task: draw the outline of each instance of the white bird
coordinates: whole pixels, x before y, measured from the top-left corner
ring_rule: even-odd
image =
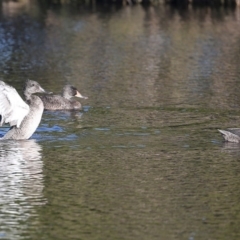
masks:
[[[226,141],[230,142],[239,143],[240,141],[240,128],[229,128],[231,129],[223,130],[218,130],[223,136]]]
[[[27,80],[24,87],[24,94],[26,101],[25,103],[17,92],[16,89],[8,85],[2,81],[0,81],[0,126],[5,123],[9,123],[11,127],[1,140],[4,139],[13,139],[17,140],[30,138],[37,128],[41,120],[44,108],[43,103],[39,97],[32,94],[40,92],[46,92],[36,81]]]

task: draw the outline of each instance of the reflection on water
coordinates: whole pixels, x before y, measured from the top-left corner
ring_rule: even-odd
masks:
[[[22,234],[27,230],[22,224],[30,220],[28,219],[37,216],[35,207],[45,204],[42,191],[43,191],[43,166],[41,152],[42,150],[40,145],[33,140],[25,140],[21,141],[1,141],[0,146],[0,224],[0,230],[1,234],[0,238],[13,239],[19,239]],[[29,227],[36,225],[36,220],[34,220]]]
[[[239,157],[240,155],[240,145],[239,143],[225,142],[223,141],[221,148],[222,146],[222,152],[227,153],[234,156]]]
[[[16,16],[23,13],[27,11],[29,11],[30,3],[30,1],[28,0],[21,0],[19,1],[3,1],[2,4],[2,12],[5,16],[12,17]]]
[[[27,77],[39,80],[46,88],[54,92],[59,92],[65,83],[71,83],[90,95],[88,103],[92,106],[111,106],[122,107],[175,105],[180,106],[232,108],[238,107],[239,97],[234,87],[237,83],[235,77],[238,71],[237,64],[239,60],[237,53],[239,33],[235,30],[239,27],[239,10],[206,8],[189,9],[184,11],[162,5],[145,7],[140,5],[132,7],[106,11],[103,7],[92,11],[70,7],[42,9],[35,3],[24,1],[14,2],[19,8],[9,5],[11,1],[5,3],[9,7],[20,14],[9,17],[4,6],[2,10],[3,17],[0,27],[0,66],[3,70],[0,76],[6,80],[18,82],[13,85],[21,88],[21,84]],[[24,3],[29,6],[25,8],[20,5]]]
[[[44,116],[40,125],[36,131],[31,138],[36,139],[39,141],[44,142],[49,141],[47,142],[72,141],[76,140],[80,137],[76,135],[76,131],[75,129],[81,129],[83,128],[82,122],[82,118],[84,114],[83,112],[75,111],[45,111]],[[73,130],[72,128],[74,125],[74,129]]]
[[[240,239],[239,224],[240,195],[239,186],[239,146],[222,145],[222,136],[216,129],[240,127],[240,73],[239,69],[240,9],[189,6],[186,10],[164,4],[121,6],[112,5],[43,5],[44,1],[4,1],[0,10],[0,77],[21,92],[23,82],[28,78],[36,80],[49,91],[60,92],[65,83],[70,83],[90,96],[82,112],[44,112],[40,126],[32,137],[38,141],[1,142],[0,187],[1,215],[0,234],[10,234],[14,240],[19,236],[32,239],[182,239]],[[43,170],[44,174],[44,192],[43,187]]]

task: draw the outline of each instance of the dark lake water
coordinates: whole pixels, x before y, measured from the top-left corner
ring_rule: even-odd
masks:
[[[88,100],[82,100],[83,110],[74,112],[55,112],[45,111],[40,126],[29,141],[5,141],[0,143],[0,239],[41,239],[46,240],[65,239],[137,239],[185,239],[189,240],[224,239],[240,239],[240,145],[223,143],[222,138],[217,129],[240,126],[240,8],[196,8],[180,9],[161,4],[149,6],[97,6],[45,5],[26,0],[17,2],[1,2],[0,15],[0,78],[21,92],[24,81],[28,78],[38,81],[46,90],[59,93],[65,83],[70,83],[78,88],[82,94],[88,96]],[[1,130],[2,135],[8,130],[5,125]]]

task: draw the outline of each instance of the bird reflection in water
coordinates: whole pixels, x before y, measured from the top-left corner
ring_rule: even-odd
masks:
[[[35,206],[42,205],[46,203],[42,193],[44,185],[43,184],[43,165],[41,152],[42,148],[38,143],[33,140],[25,140],[17,141],[9,140],[0,142],[0,217],[1,235],[9,239],[15,239],[16,236],[22,234],[23,229],[26,229],[29,224],[28,221],[31,216],[31,225],[34,225],[34,218],[37,222],[37,214],[35,210]]]

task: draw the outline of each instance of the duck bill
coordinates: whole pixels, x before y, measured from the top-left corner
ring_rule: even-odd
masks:
[[[46,90],[41,87],[40,86],[39,91],[40,93],[51,94],[53,94],[53,92],[46,91]]]
[[[42,93],[46,93],[46,92],[43,88],[39,86],[39,92]]]
[[[74,96],[77,97],[85,99],[88,99],[88,97],[82,95],[77,91],[76,95]]]

